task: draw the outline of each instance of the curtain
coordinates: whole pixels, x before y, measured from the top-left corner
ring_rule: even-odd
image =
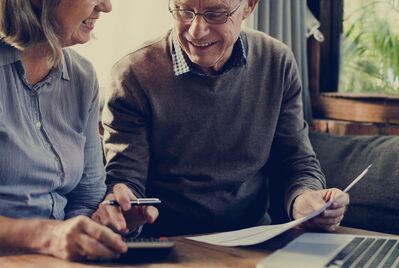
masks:
[[[260,0],[258,6],[248,24],[255,29],[262,31],[283,42],[291,48],[298,64],[303,86],[303,91],[302,95],[303,101],[304,117],[306,121],[310,122],[312,119],[312,113],[309,87],[307,61],[306,23],[307,15],[307,7],[306,0]]]

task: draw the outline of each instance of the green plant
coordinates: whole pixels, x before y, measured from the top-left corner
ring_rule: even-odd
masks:
[[[399,0],[387,0],[379,1],[369,2],[345,18],[344,25],[345,30],[342,41],[340,80],[340,91],[353,92],[367,92],[393,94],[399,94],[399,35],[393,32],[387,18],[378,16],[376,6],[383,4],[390,6],[391,16],[396,16],[395,20],[399,19]],[[357,19],[352,19],[354,15]]]

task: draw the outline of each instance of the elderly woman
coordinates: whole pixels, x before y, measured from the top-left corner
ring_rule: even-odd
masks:
[[[109,229],[93,221],[89,217],[102,199],[105,193],[105,176],[102,163],[102,154],[98,131],[98,86],[94,69],[90,63],[72,50],[64,48],[72,45],[89,41],[92,30],[101,12],[111,12],[111,0],[1,0],[0,7],[0,189],[0,252],[11,251],[47,254],[70,260],[105,258],[114,258],[128,249],[120,236]]]

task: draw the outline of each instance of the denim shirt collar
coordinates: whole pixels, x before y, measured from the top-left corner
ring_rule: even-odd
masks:
[[[21,61],[19,54],[17,49],[5,43],[0,40],[0,67],[6,65]],[[62,77],[65,80],[70,80],[68,69],[66,65],[65,56],[63,52],[62,54],[61,61],[59,65],[53,70],[50,72],[54,71],[57,72],[57,70],[61,71]]]

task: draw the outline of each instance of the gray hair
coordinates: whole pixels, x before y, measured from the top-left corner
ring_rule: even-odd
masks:
[[[57,36],[57,24],[54,18],[53,12],[60,0],[40,0],[41,6],[37,6],[30,0],[0,0],[0,40],[21,50],[38,43],[47,42],[51,49],[51,57],[50,61],[53,66],[58,64],[61,60],[62,54],[62,48]]]

